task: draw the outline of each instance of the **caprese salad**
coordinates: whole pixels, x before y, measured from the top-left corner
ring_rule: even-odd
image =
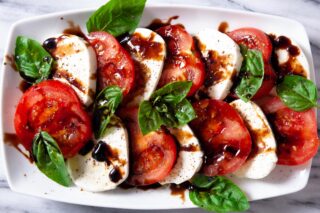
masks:
[[[211,211],[224,212],[245,210],[250,207],[244,192],[224,176],[232,174],[241,178],[260,179],[270,174],[277,164],[290,166],[307,163],[317,152],[319,143],[315,111],[317,104],[317,88],[310,79],[309,66],[305,55],[296,43],[283,35],[268,34],[256,28],[246,27],[227,32],[221,32],[212,28],[204,29],[192,36],[183,25],[166,22],[151,25],[143,28],[137,27],[145,5],[145,0],[127,1],[111,0],[92,14],[86,23],[88,34],[78,35],[65,33],[48,38],[42,43],[20,35],[16,40],[15,63],[22,78],[30,84],[30,88],[24,92],[17,106],[14,118],[14,124],[17,136],[41,172],[54,181],[64,186],[69,186],[73,183],[84,190],[98,192],[114,189],[124,182],[133,186],[144,186],[159,183],[163,185],[188,183],[189,197],[194,204]]]

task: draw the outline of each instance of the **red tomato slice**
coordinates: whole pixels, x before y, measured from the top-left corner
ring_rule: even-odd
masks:
[[[174,138],[170,134],[163,130],[155,131],[143,136],[140,130],[138,123],[138,108],[131,108],[127,109],[121,109],[120,115],[126,124],[128,128],[130,137],[131,165],[130,175],[128,181],[129,184],[138,186],[154,184],[162,180],[169,174],[173,167],[175,163],[177,155],[177,150]]]
[[[235,171],[244,163],[251,151],[251,139],[250,134],[245,125],[242,119],[236,111],[227,103],[219,100],[205,99],[193,104],[193,106],[197,114],[197,118],[190,123],[191,126],[200,140],[203,146],[206,158],[202,170],[203,173],[208,176],[223,175],[231,173]]]
[[[33,136],[41,130],[46,131],[56,140],[65,158],[74,156],[91,137],[92,132],[90,119],[87,113],[82,108],[82,106],[75,92],[67,85],[55,80],[47,80],[29,88],[23,95],[17,107],[14,120],[15,129],[18,137],[26,149],[31,151]]]
[[[271,90],[275,84],[276,76],[270,63],[272,52],[272,43],[267,35],[262,31],[258,29],[254,28],[242,28],[229,32],[228,34],[236,43],[246,45],[250,49],[255,49],[261,51],[263,57],[265,69],[265,73],[262,85],[253,98],[256,99],[268,95]]]
[[[158,29],[156,32],[162,36],[166,42],[167,46],[168,57],[166,59],[163,71],[159,83],[159,88],[171,82],[178,81],[192,81],[193,84],[187,96],[192,96],[200,87],[203,84],[205,75],[205,69],[204,65],[201,60],[200,53],[196,50],[194,42],[192,37],[182,26],[178,25],[168,25]]]
[[[305,163],[309,160],[316,155],[318,149],[319,143],[317,132],[317,125],[315,112],[314,108],[303,112],[297,112],[290,109],[283,104],[279,97],[272,96],[268,96],[264,98],[257,101],[267,116],[271,125],[277,141],[277,146],[278,164],[285,165],[297,165]]]
[[[120,44],[113,36],[105,32],[93,32],[89,34],[88,39],[90,43],[95,49],[97,55],[98,63],[98,87],[100,91],[107,86],[116,85],[123,89],[123,95],[128,94],[132,87],[134,82],[134,65],[132,60],[129,54]]]
[[[242,28],[235,30],[228,33],[228,37],[229,35],[236,43],[245,45],[246,46],[250,49],[255,49],[261,51],[263,56],[264,61],[268,63],[270,62],[270,60],[272,52],[272,43],[267,35],[262,31],[258,29],[254,28]]]

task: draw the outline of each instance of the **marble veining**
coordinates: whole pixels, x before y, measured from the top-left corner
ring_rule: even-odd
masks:
[[[148,3],[190,4],[206,6],[212,6],[258,12],[282,16],[294,19],[300,22],[305,26],[310,40],[313,56],[314,64],[317,76],[318,89],[320,85],[320,80],[318,72],[320,71],[320,39],[319,35],[320,27],[320,0],[269,0],[267,1],[259,0],[169,0],[149,0]],[[3,61],[3,54],[7,39],[10,26],[16,21],[25,18],[48,13],[73,9],[88,8],[93,8],[101,5],[107,0],[97,0],[93,1],[85,0],[10,0],[0,0],[0,61]],[[9,213],[32,212],[36,213],[49,212],[75,212],[79,213],[92,212],[102,212],[121,213],[128,212],[137,213],[142,211],[111,209],[105,208],[91,207],[62,203],[24,195],[12,192],[9,188],[5,176],[2,158],[0,158],[0,212]],[[254,212],[273,213],[277,212],[286,213],[316,213],[320,212],[320,153],[314,158],[308,186],[301,191],[293,194],[275,198],[252,202],[251,209],[247,212]],[[160,213],[183,212],[191,213],[205,212],[199,209],[191,209],[187,210],[170,210],[152,211]]]

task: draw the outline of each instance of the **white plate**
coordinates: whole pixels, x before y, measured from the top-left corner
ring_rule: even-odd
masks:
[[[18,152],[13,148],[2,143],[4,157],[8,182],[10,187],[13,191],[64,202],[96,206],[135,209],[160,209],[189,208],[194,207],[187,195],[184,203],[179,197],[170,195],[170,190],[166,188],[145,191],[133,189],[127,190],[119,189],[102,193],[92,193],[83,191],[75,186],[66,188],[59,185],[44,176],[35,166],[31,164]],[[248,12],[214,8],[176,5],[165,5],[153,6],[147,5],[140,26],[148,25],[154,18],[166,19],[175,15],[179,15],[178,23],[182,23],[190,33],[194,33],[206,27],[217,28],[222,21],[228,21],[231,30],[241,27],[256,27],[268,33],[275,33],[285,35],[295,40],[305,53],[310,65],[311,79],[314,80],[314,72],[309,41],[304,27],[298,22],[284,18]],[[278,166],[268,177],[261,180],[233,179],[246,193],[250,200],[255,200],[282,195],[298,191],[306,186],[310,172],[311,162],[304,165],[293,167]],[[85,22],[93,10],[81,10],[77,11],[59,13],[36,17],[18,22],[12,27],[7,45],[6,54],[13,55],[16,36],[23,35],[32,38],[41,42],[50,37],[60,33],[69,26],[67,22],[71,20],[75,23],[79,24],[86,33]],[[22,94],[18,87],[21,79],[18,73],[13,71],[11,66],[2,66],[1,75],[2,95],[1,102],[2,122],[0,123],[1,137],[6,133],[14,133],[13,117],[17,103]]]

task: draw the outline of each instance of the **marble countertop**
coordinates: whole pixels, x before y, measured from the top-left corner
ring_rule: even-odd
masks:
[[[149,0],[148,3],[164,3],[193,4],[205,6],[211,6],[259,12],[287,17],[294,19],[302,23],[306,28],[311,44],[316,73],[320,72],[320,39],[319,35],[320,27],[320,0],[267,0],[198,0]],[[1,40],[0,47],[0,61],[3,61],[3,53],[10,26],[18,20],[37,15],[73,9],[88,8],[97,7],[105,3],[106,0],[94,0],[96,1],[85,0],[0,0],[0,36]],[[32,212],[75,212],[79,213],[92,212],[105,212],[120,213],[129,212],[136,213],[141,211],[135,211],[82,206],[78,205],[68,204],[27,196],[13,192],[9,189],[4,172],[2,156],[0,156],[0,211],[5,213]],[[312,213],[320,212],[320,152],[314,159],[309,182],[305,189],[296,193],[280,197],[253,202],[251,204],[251,209],[247,212],[255,212],[272,213],[276,212],[289,213],[295,212]],[[188,210],[180,210],[152,211],[154,212],[171,213],[186,212],[190,213],[205,212],[199,209],[190,209]],[[319,86],[320,78],[318,74],[317,81]]]

